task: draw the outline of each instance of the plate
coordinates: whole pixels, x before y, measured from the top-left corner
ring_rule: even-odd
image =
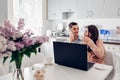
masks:
[[[103,70],[107,68],[108,67],[102,64],[96,64],[95,63],[94,68],[101,70]]]

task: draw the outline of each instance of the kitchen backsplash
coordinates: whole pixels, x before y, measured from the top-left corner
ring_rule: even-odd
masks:
[[[74,20],[65,20],[61,21],[63,20],[59,21],[60,20],[56,21],[53,21],[52,31],[53,30],[57,29],[56,28],[56,25],[59,23],[64,22],[62,23],[66,23],[66,26],[63,26],[67,28],[65,29],[68,30],[68,25],[69,23],[75,21],[73,22],[77,22],[80,28],[80,34],[79,32],[80,36],[83,36],[83,30],[84,32],[83,27],[87,25],[93,24],[97,26],[99,30],[102,29],[104,29],[110,31],[110,35],[109,39],[114,38],[115,39],[119,39],[120,38],[120,34],[116,34],[116,27],[119,26],[120,26],[120,19],[116,18],[117,19],[84,19],[76,20],[78,19]]]

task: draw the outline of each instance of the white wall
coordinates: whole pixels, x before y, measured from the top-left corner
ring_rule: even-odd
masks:
[[[104,29],[111,31],[110,32],[110,38],[108,39],[112,38],[111,39],[115,38],[113,39],[120,39],[120,34],[116,34],[116,28],[119,24],[120,26],[120,19],[116,18],[117,19],[106,19],[102,18],[104,19],[86,19],[76,20],[77,23],[78,21],[79,26],[81,27],[92,24],[96,25],[97,27],[101,29],[101,28]],[[79,34],[82,36],[83,36],[83,31],[81,30]],[[69,20],[68,23],[70,22]],[[82,28],[80,28],[80,29],[81,29]]]
[[[3,23],[4,20],[7,19],[8,16],[7,15],[8,10],[7,7],[7,0],[0,0],[0,24]]]
[[[67,20],[61,21],[53,21],[53,25],[52,28],[54,31],[56,24],[57,24],[61,22],[66,22],[68,25],[69,23],[74,21],[78,23],[80,28],[84,26],[89,25],[91,24],[96,25],[102,28],[107,29],[116,29],[117,26],[120,25],[120,19],[116,18],[117,19],[114,19],[110,18],[112,19],[108,18],[109,19],[105,18],[107,19],[103,18],[104,19],[78,19],[80,20],[74,19],[69,20],[71,19]],[[68,27],[67,25],[66,27]]]
[[[8,7],[7,6],[8,9],[8,20],[13,21],[13,0],[7,0],[8,2],[7,1]]]
[[[1,0],[0,3],[0,24],[3,24],[4,20],[9,19],[7,20],[13,21],[13,0]]]
[[[48,10],[47,6],[48,8],[47,4],[47,0],[42,0],[42,14],[43,18],[42,16],[43,21],[43,25],[41,29],[41,33],[44,34],[46,34],[47,30],[52,30],[53,21],[52,23],[52,21],[48,21],[47,19],[48,15],[47,17],[47,10],[48,12],[47,8]]]
[[[87,19],[75,20],[73,21],[79,22],[77,23],[81,26],[79,27],[92,24],[102,26],[102,28],[107,29],[116,29],[117,26],[120,25],[120,19],[116,18],[117,19],[109,19],[111,18],[106,19],[102,18],[104,19]],[[74,20],[69,20],[68,23],[72,21]]]

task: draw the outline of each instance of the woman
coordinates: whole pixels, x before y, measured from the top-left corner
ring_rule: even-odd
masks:
[[[88,61],[91,62],[99,63],[103,64],[104,62],[105,50],[103,45],[103,41],[99,39],[99,32],[96,26],[94,25],[89,25],[85,28],[84,39],[85,42],[88,46]]]

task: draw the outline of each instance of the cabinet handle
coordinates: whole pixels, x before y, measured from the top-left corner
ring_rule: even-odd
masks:
[[[115,48],[112,49],[115,50]]]
[[[90,17],[92,17],[94,12],[91,10],[90,11]]]
[[[118,16],[120,16],[120,8],[118,8]]]
[[[89,10],[87,10],[87,18],[89,18]]]
[[[88,10],[87,13],[87,18],[91,18],[93,16],[94,12],[92,10]]]

